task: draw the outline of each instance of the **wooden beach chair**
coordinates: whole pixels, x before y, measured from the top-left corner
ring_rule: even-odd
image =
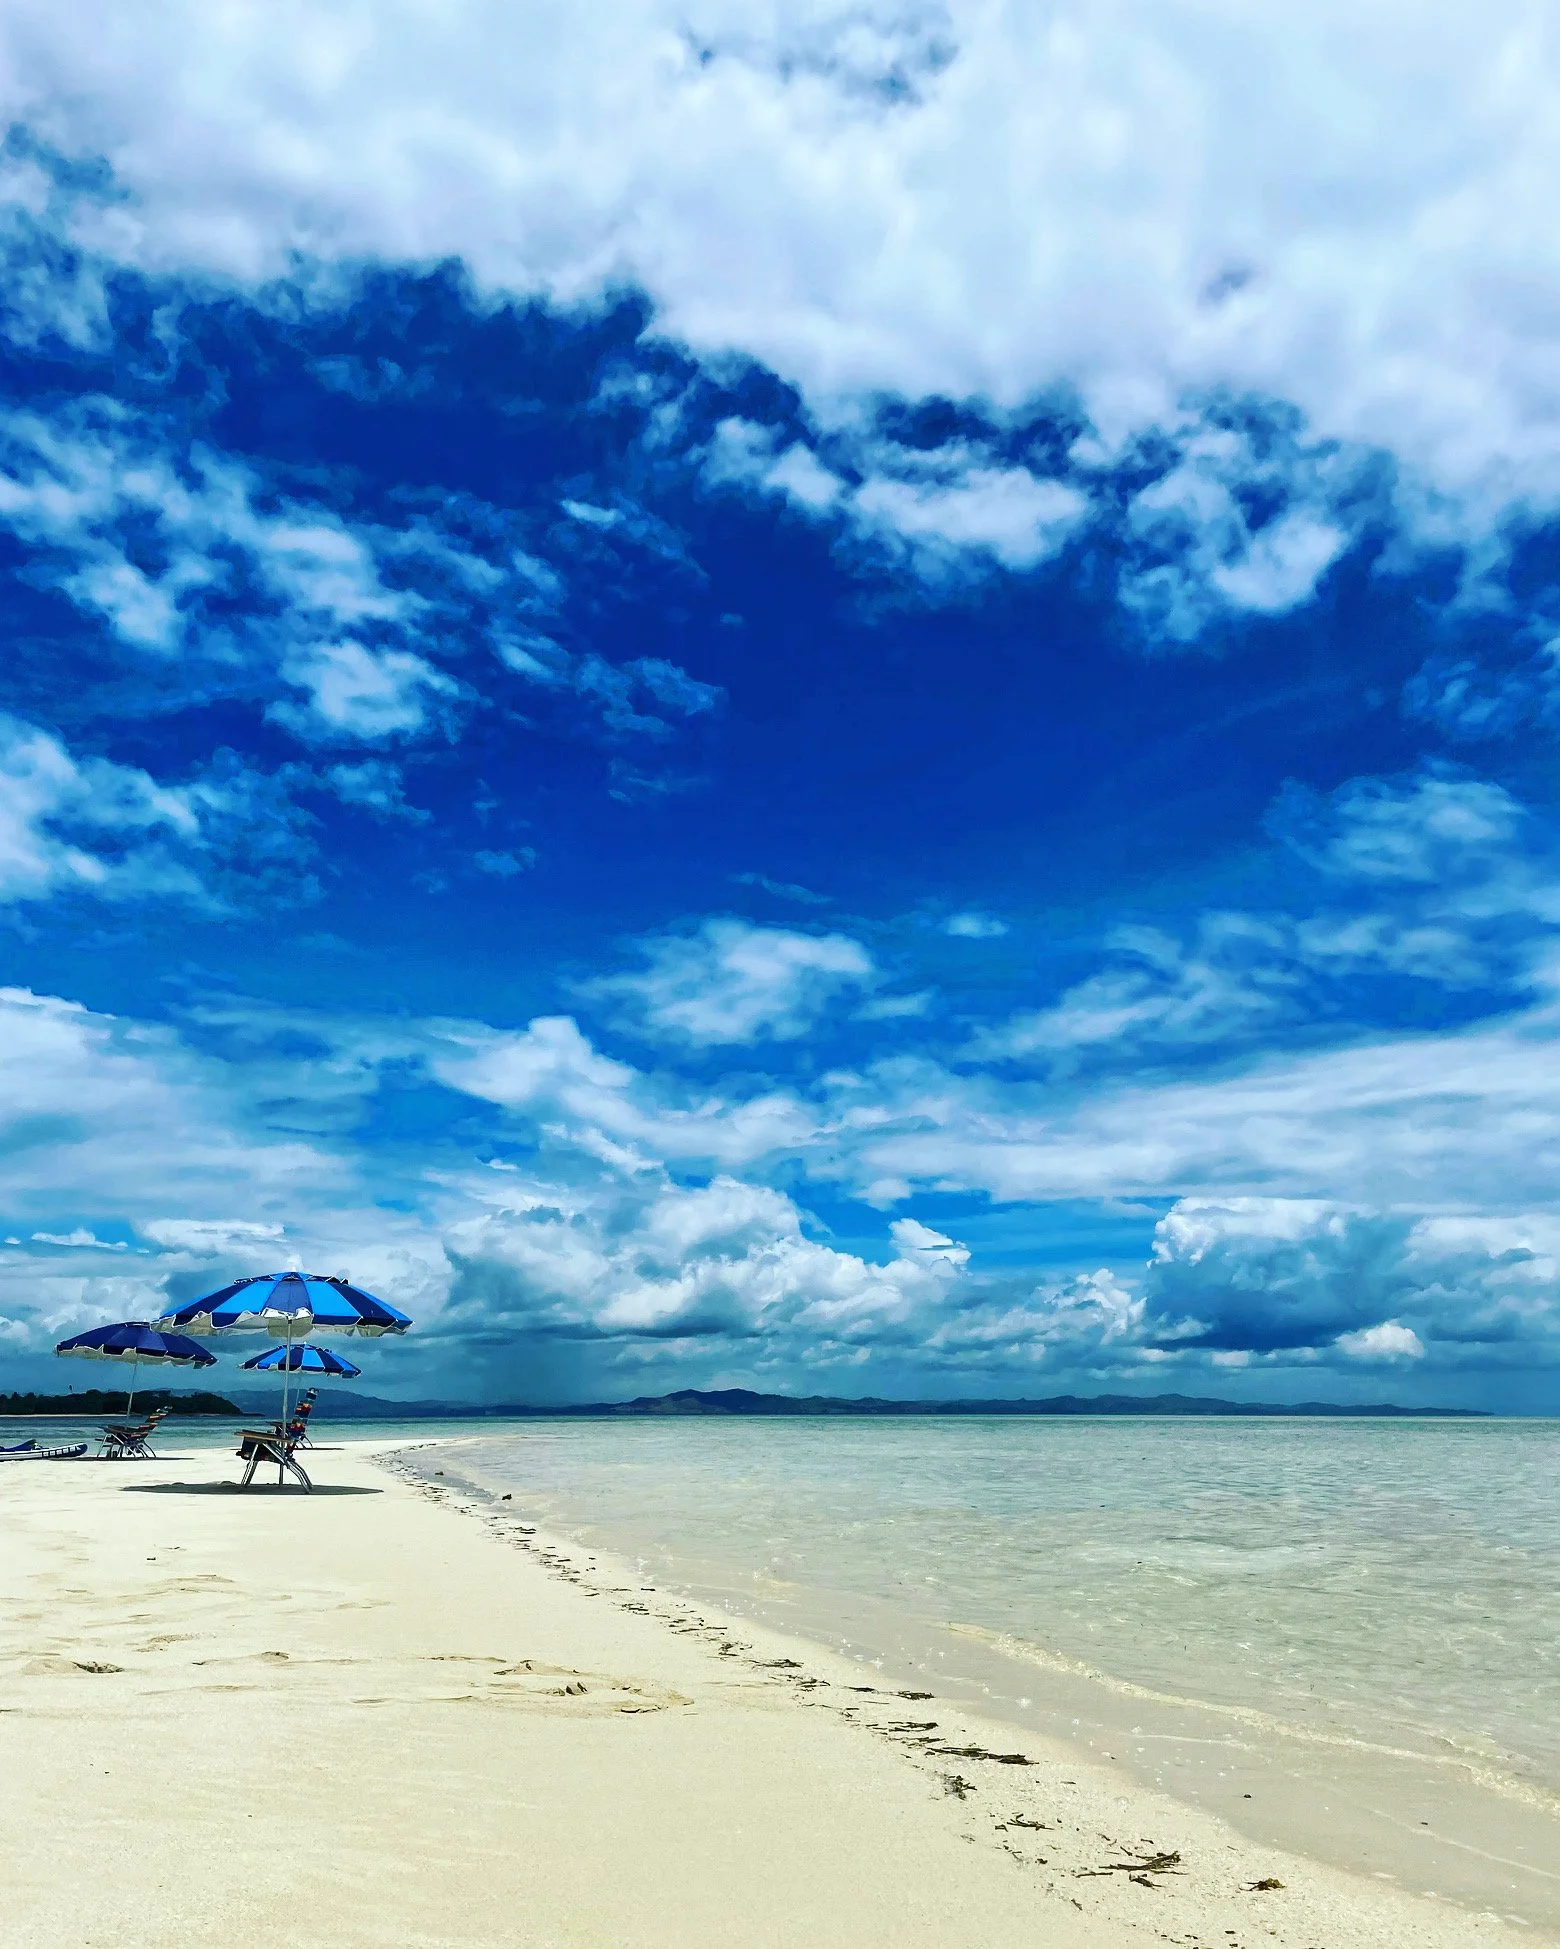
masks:
[[[166,1406],[152,1410],[144,1421],[106,1424],[101,1429],[99,1454],[101,1459],[157,1459],[149,1441],[169,1411]]]

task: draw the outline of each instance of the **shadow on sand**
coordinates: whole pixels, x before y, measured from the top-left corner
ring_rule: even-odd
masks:
[[[283,1494],[300,1497],[312,1493],[313,1497],[330,1496],[370,1496],[384,1493],[383,1489],[371,1486],[316,1483],[310,1493],[295,1484],[253,1483],[246,1488],[233,1481],[126,1483],[124,1492],[166,1495],[227,1495],[248,1497]]]

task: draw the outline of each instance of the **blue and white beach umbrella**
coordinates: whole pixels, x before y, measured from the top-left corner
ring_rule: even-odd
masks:
[[[250,1276],[169,1311],[158,1319],[159,1326],[201,1335],[234,1331],[265,1331],[290,1341],[312,1332],[369,1336],[405,1333],[412,1324],[410,1318],[391,1305],[352,1285],[345,1277],[288,1272]]]
[[[139,1364],[200,1368],[215,1365],[215,1356],[184,1335],[165,1331],[146,1322],[124,1322],[93,1328],[56,1344],[55,1353],[62,1356],[130,1362],[131,1370],[126,1409],[127,1415],[133,1400]]]
[[[242,1363],[245,1370],[276,1371],[284,1368],[291,1373],[302,1373],[347,1379],[360,1377],[361,1369],[349,1360],[326,1348],[303,1344],[291,1346],[274,1346]]]
[[[289,1357],[294,1344],[316,1333],[376,1337],[407,1332],[412,1319],[388,1303],[352,1285],[344,1275],[328,1276],[291,1272],[249,1276],[160,1316],[158,1326],[200,1335],[263,1331],[283,1340],[283,1353]],[[284,1381],[282,1424],[287,1425],[289,1364],[279,1361]]]

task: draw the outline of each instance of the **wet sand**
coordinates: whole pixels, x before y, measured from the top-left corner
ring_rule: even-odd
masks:
[[[224,1453],[140,1465],[18,1464],[0,1466],[0,1938],[6,1945],[268,1945],[755,1944],[1256,1944],[1337,1948],[1534,1942],[1540,1934],[1289,1856],[1074,1752],[869,1674],[840,1656],[648,1588],[626,1566],[548,1541],[499,1500],[424,1474],[433,1458],[364,1442],[313,1457],[318,1492],[235,1492],[236,1463]]]

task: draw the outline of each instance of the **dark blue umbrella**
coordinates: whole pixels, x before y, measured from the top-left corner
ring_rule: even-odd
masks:
[[[141,1363],[199,1368],[214,1365],[216,1357],[185,1335],[164,1331],[146,1322],[125,1322],[91,1329],[56,1344],[56,1355],[131,1362],[132,1370],[126,1409],[127,1415],[133,1400],[137,1370]]]
[[[359,1377],[362,1370],[350,1361],[326,1348],[305,1344],[289,1346],[274,1346],[242,1363],[245,1370],[274,1371],[285,1367],[287,1371],[315,1374],[347,1379]]]

